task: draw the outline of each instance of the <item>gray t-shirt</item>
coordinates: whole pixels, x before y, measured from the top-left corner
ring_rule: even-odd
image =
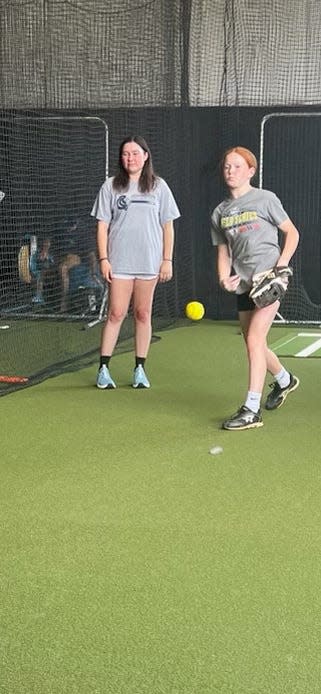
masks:
[[[91,213],[96,219],[104,221],[109,225],[108,240],[108,256],[114,273],[135,274],[158,274],[163,257],[163,224],[179,217],[180,213],[172,193],[166,182],[161,178],[157,178],[156,184],[151,192],[143,193],[139,191],[138,182],[130,182],[128,190],[122,192],[113,189],[113,177],[107,179],[101,187],[96,199]]]
[[[277,263],[280,255],[280,249],[278,239],[278,226],[289,218],[278,198],[272,191],[253,188],[248,192],[237,199],[231,198],[226,199],[215,208],[211,217],[212,226],[211,235],[213,245],[225,244],[229,246],[233,268],[241,279],[237,291],[238,295],[248,291],[252,285],[252,278],[255,273],[269,269]]]

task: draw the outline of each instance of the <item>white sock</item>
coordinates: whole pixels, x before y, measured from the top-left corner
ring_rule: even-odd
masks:
[[[279,385],[282,389],[287,387],[290,383],[290,375],[288,371],[283,367],[282,367],[281,371],[277,374],[275,375],[275,379]]]
[[[247,397],[244,405],[252,411],[256,413],[260,410],[261,393],[254,392],[252,391],[248,391]]]

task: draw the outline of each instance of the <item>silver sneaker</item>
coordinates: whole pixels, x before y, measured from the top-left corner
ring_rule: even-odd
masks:
[[[142,365],[138,365],[134,370],[133,380],[132,384],[133,388],[150,388],[150,384],[145,373],[144,369]]]
[[[96,384],[99,389],[112,389],[116,388],[116,384],[115,383],[111,377],[109,370],[106,365],[102,365],[98,372]]]

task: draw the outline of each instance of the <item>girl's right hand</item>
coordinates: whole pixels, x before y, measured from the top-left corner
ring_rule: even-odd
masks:
[[[220,281],[220,286],[226,291],[231,292],[235,292],[240,282],[240,278],[237,274],[226,277],[221,280]]]
[[[100,270],[101,274],[105,281],[109,282],[109,284],[112,280],[112,267],[108,259],[103,259],[105,260],[100,261]]]

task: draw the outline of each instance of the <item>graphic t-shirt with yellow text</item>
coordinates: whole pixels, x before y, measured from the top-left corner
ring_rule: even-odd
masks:
[[[280,250],[278,234],[278,226],[289,218],[278,198],[273,192],[256,188],[252,188],[249,192],[238,198],[227,198],[215,208],[211,217],[212,226],[211,231],[212,243],[216,246],[224,243],[229,246],[234,271],[240,276],[241,280],[237,291],[238,295],[248,291],[252,285],[252,278],[254,274],[271,268],[276,264],[280,255]]]

